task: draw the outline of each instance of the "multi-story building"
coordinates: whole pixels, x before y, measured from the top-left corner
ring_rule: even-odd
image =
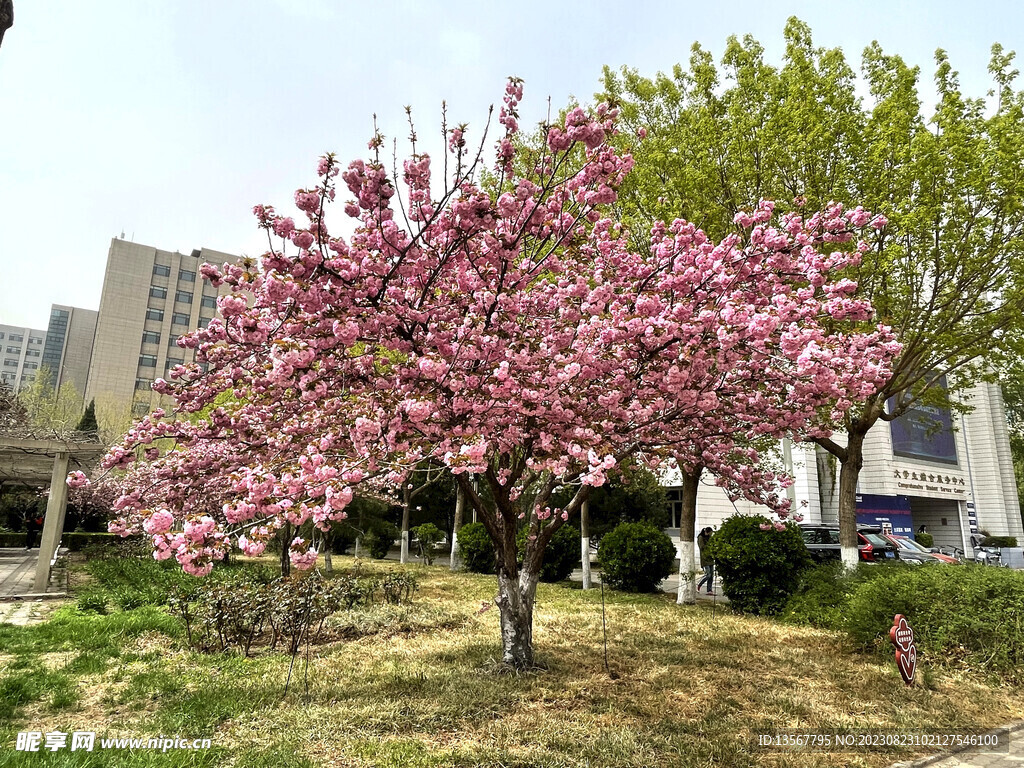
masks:
[[[971,535],[983,529],[992,535],[1013,536],[1024,544],[1024,531],[1011,458],[1006,414],[999,386],[982,383],[969,388],[964,397],[971,410],[960,417],[940,408],[917,407],[893,422],[879,421],[866,436],[863,468],[858,479],[858,523],[880,525],[898,534],[913,535],[922,525],[932,534],[935,546],[954,546],[971,553]],[[838,522],[838,465],[831,455],[812,445],[793,446],[791,464],[795,482],[790,495],[806,522]],[[717,524],[734,512],[753,514],[767,511],[745,501],[730,502],[724,492],[705,477],[698,496],[697,529]],[[664,477],[673,507],[673,526],[678,519],[681,477],[670,473]],[[842,435],[833,438],[842,444]]]
[[[69,382],[81,396],[85,394],[98,315],[97,311],[62,305],[53,304],[51,310],[42,358],[43,368],[49,373],[52,385],[56,391]]]
[[[34,381],[42,365],[46,332],[42,330],[0,324],[0,381],[16,391]]]
[[[208,261],[218,264],[236,260],[236,256],[204,248],[182,254],[114,238],[111,242],[104,279],[85,398],[130,405],[132,416],[144,415],[157,405],[157,395],[150,390],[155,379],[165,377],[170,368],[193,360],[193,351],[176,346],[178,337],[205,324],[215,316],[218,291],[199,276],[199,266]]]

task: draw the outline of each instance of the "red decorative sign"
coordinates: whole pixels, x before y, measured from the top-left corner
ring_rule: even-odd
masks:
[[[890,639],[896,648],[895,655],[898,670],[907,685],[912,685],[916,669],[917,649],[914,639],[914,632],[902,614],[897,614],[894,618],[893,626],[890,630]]]

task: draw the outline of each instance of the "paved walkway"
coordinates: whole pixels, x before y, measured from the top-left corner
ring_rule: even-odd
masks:
[[[0,602],[21,599],[25,596],[33,596],[33,582],[39,549],[26,550],[19,548],[0,548]],[[50,581],[45,592],[48,596],[66,593],[66,571],[62,569],[54,569]]]

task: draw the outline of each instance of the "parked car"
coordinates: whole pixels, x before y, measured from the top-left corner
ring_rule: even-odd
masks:
[[[841,559],[838,526],[824,524],[799,524],[808,552],[815,561],[820,563]],[[871,563],[898,559],[897,545],[883,538],[881,528],[876,527],[858,526],[859,553],[861,561]]]
[[[916,564],[927,564],[946,563],[955,564],[960,562],[953,557],[935,552],[908,537],[894,534],[882,534],[885,538],[897,546],[900,559],[906,562]]]

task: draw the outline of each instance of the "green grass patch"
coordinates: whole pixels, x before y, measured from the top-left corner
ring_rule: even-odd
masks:
[[[757,734],[796,727],[814,731],[906,729],[938,733],[991,727],[1019,717],[1024,699],[1016,688],[921,657],[929,684],[905,688],[891,659],[859,650],[843,633],[676,604],[670,596],[604,592],[610,674],[605,672],[601,593],[543,584],[538,587],[534,626],[535,648],[546,671],[511,675],[499,665],[497,609],[479,610],[495,596],[494,576],[450,573],[446,568],[411,566],[421,586],[410,605],[368,607],[339,612],[327,621],[332,643],[300,649],[285,693],[291,657],[263,646],[250,659],[236,653],[202,654],[186,648],[179,621],[155,605],[103,615],[65,608],[35,627],[0,627],[0,701],[10,701],[0,726],[11,738],[21,729],[90,729],[142,736],[169,734],[214,740],[208,752],[118,755],[96,763],[19,758],[11,765],[312,766],[533,766],[575,768],[663,766],[883,766],[915,755],[907,750],[859,755],[773,752],[752,747]],[[362,574],[370,576],[396,569],[394,563],[362,565]],[[341,567],[353,567],[351,558],[337,558]]]

